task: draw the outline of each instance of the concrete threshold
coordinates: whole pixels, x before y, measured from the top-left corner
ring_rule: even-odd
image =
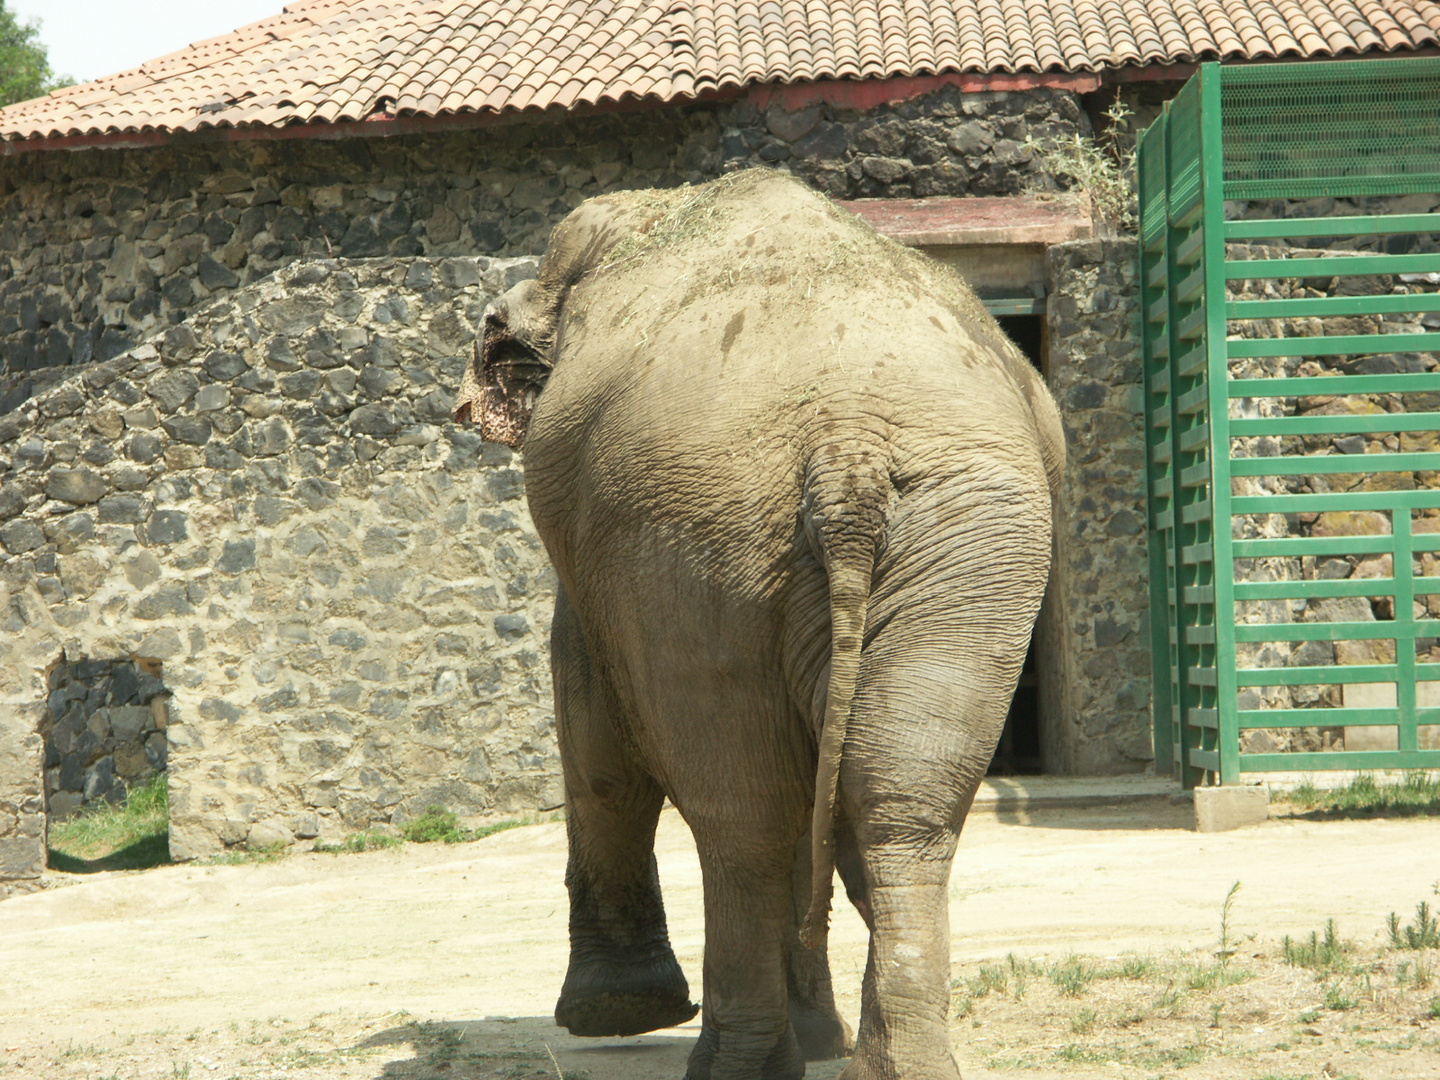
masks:
[[[1032,813],[1037,811],[1149,805],[1167,807],[1190,802],[1190,794],[1173,779],[1141,775],[1105,777],[1066,777],[1056,776],[990,777],[981,782],[971,813],[990,814]]]

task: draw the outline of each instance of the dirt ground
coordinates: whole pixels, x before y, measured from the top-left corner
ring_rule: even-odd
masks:
[[[174,867],[56,879],[57,887],[0,903],[0,1078],[336,1078],[350,1080],[557,1077],[597,1080],[679,1080],[696,1025],[642,1038],[585,1041],[562,1033],[549,1018],[565,967],[564,825],[522,827],[465,845],[428,845],[351,855],[299,855],[271,863]],[[1384,950],[1387,913],[1411,916],[1440,880],[1440,820],[1272,821],[1258,828],[1209,836],[1187,831],[1187,809],[1148,807],[973,816],[962,839],[951,890],[957,1053],[968,1080],[1055,1073],[1084,1078],[1183,1076],[1200,1080],[1440,1077],[1440,954]],[[661,823],[658,854],[676,953],[698,989],[702,943],[699,869],[688,832],[673,810]],[[1353,965],[1324,979],[1279,961],[1281,936],[1306,938],[1332,918],[1355,949]],[[837,915],[831,950],[843,1012],[855,1023],[864,957],[864,927],[848,908]],[[1222,964],[1215,959],[1225,896],[1239,880],[1226,933],[1238,950]],[[809,1076],[830,1080],[843,1063],[811,1064]]]

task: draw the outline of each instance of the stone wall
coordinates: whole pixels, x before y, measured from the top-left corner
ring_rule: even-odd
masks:
[[[963,93],[953,87],[923,97],[859,112],[821,103],[791,112],[775,104],[763,109],[745,100],[719,111],[723,168],[780,165],[835,199],[1014,195],[1049,183],[1027,141],[1042,142],[1089,131],[1091,126],[1075,94],[1047,89],[1018,92]]]
[[[171,855],[191,859],[235,844],[336,838],[378,822],[397,823],[437,802],[467,817],[531,812],[561,802],[544,641],[553,586],[547,561],[526,515],[519,461],[450,420],[451,402],[485,304],[491,296],[534,272],[535,260],[385,258],[370,260],[305,260],[206,309],[135,349],[83,369],[0,420],[0,864],[21,862],[14,836],[43,843],[43,806],[30,792],[43,766],[40,736],[53,664],[132,659],[163,663],[170,701]]]
[[[28,153],[0,160],[0,414],[58,380],[70,366],[110,359],[209,303],[305,255],[339,258],[540,254],[553,225],[585,198],[616,189],[698,183],[738,167],[761,165],[793,171],[833,197],[1011,194],[1045,182],[1024,141],[1089,129],[1075,95],[1049,90],[963,94],[949,87],[922,98],[861,113],[821,104],[794,112],[737,102],[393,138],[202,143],[147,149],[101,149]]]
[[[1057,526],[1057,558],[1047,616],[1052,623],[1041,654],[1062,668],[1051,676],[1055,697],[1043,705],[1047,728],[1042,731],[1047,771],[1089,775],[1141,770],[1151,761],[1149,610],[1143,426],[1135,243],[1126,239],[1079,241],[1049,248],[1049,385],[1061,411],[1067,440],[1068,465]]]
[[[168,747],[166,738],[168,694],[161,679],[134,661],[87,660],[74,664],[57,664],[49,674],[46,716],[44,720],[46,809],[50,823],[64,820],[82,807],[100,801],[118,803],[130,789],[145,783],[166,768]]]

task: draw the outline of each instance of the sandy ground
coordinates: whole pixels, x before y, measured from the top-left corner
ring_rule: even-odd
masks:
[[[680,1080],[693,1029],[627,1040],[575,1040],[548,1020],[567,962],[563,823],[519,828],[462,846],[427,845],[356,855],[300,855],[269,864],[175,867],[57,879],[58,887],[0,902],[0,1078],[27,1077],[554,1077],[557,1071],[592,1080]],[[1073,952],[1101,957],[1214,947],[1226,891],[1241,880],[1230,932],[1259,951],[1285,934],[1306,935],[1334,917],[1347,937],[1379,945],[1387,912],[1411,913],[1440,878],[1440,820],[1270,822],[1262,827],[1205,836],[1187,830],[1188,811],[1176,807],[973,816],[963,836],[952,883],[953,955],[958,967],[1015,954],[1051,961]],[[689,832],[673,810],[665,812],[657,850],[675,949],[696,991],[702,951],[700,874]],[[831,951],[843,1012],[855,1023],[865,946],[863,926],[848,908],[837,915]],[[1440,1054],[1431,1046],[1369,1066],[1362,1053],[1350,1069],[1306,1064],[1297,1076],[1440,1076]],[[961,1043],[967,1080],[1020,1073],[989,1068]],[[1131,1075],[1113,1068],[1079,1066],[1062,1071],[1081,1077]],[[833,1078],[841,1063],[812,1064],[810,1077]]]

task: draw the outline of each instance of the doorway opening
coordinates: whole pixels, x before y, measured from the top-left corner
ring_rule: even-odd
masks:
[[[1043,721],[1041,706],[1039,666],[1035,636],[1030,644],[1002,734],[988,770],[990,776],[1034,775],[1043,772],[1041,728]],[[1043,376],[1045,372],[1046,327],[1043,314],[997,315],[1000,326]]]
[[[169,692],[164,685],[159,660],[133,659],[60,661],[49,671],[47,708],[39,730],[44,740],[44,784],[50,866],[72,872],[132,868],[168,861],[168,801],[166,787]]]

